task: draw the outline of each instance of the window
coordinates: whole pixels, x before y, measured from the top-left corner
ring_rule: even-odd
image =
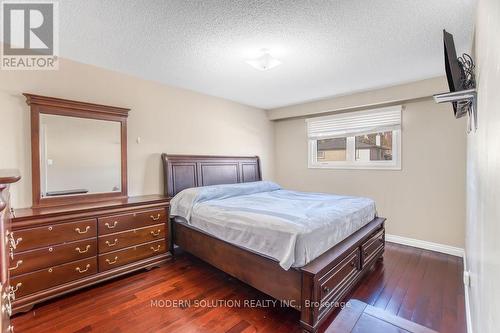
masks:
[[[309,168],[377,169],[401,169],[401,106],[371,110],[337,114],[329,116],[306,119],[309,144]]]
[[[393,157],[393,152],[392,154],[393,147],[392,143],[393,131],[386,131],[384,132],[380,132],[361,135],[355,137],[355,159],[361,161],[392,161]]]
[[[346,138],[331,138],[333,139],[317,140],[317,159],[323,161],[345,161],[347,154],[347,143]]]

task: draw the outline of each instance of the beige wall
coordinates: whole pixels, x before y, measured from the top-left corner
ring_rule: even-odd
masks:
[[[376,200],[379,215],[388,218],[387,233],[395,235],[445,244],[464,248],[465,200],[465,178],[466,138],[465,119],[455,120],[449,105],[437,105],[429,98],[424,101],[406,103],[402,116],[403,121],[402,138],[402,171],[380,170],[359,170],[307,169],[307,145],[305,120],[301,118],[275,121],[276,180],[286,187],[299,190],[327,192],[371,197]],[[293,116],[316,110],[319,102],[327,110],[333,110],[338,102],[334,99],[293,106]],[[359,105],[357,95],[342,97],[346,106]],[[400,88],[386,88],[385,101],[399,98],[392,93]],[[433,82],[438,89],[443,85],[441,80]],[[377,91],[375,95],[383,100],[381,91]],[[280,114],[292,114],[282,108]],[[415,89],[423,85],[416,83]],[[369,98],[364,96],[365,101],[369,102]]]
[[[414,100],[425,99],[433,94],[447,91],[448,87],[446,81],[443,77],[438,77],[404,84],[347,95],[338,96],[334,98],[320,100],[284,107],[268,110],[269,119],[273,120],[310,115],[317,113],[325,113],[325,111],[340,111],[358,109],[363,109],[387,106],[402,100]]]
[[[477,68],[478,94],[478,114],[479,126],[477,132],[468,135],[467,178],[467,214],[466,243],[467,267],[471,274],[471,282],[470,295],[473,333],[490,333],[499,331],[500,323],[500,200],[500,41],[498,33],[500,29],[500,2],[496,0],[479,0],[476,24],[475,48]]]
[[[0,168],[19,168],[23,177],[21,183],[13,187],[12,192],[14,207],[31,206],[30,142],[29,109],[21,93],[25,92],[83,101],[131,108],[128,127],[128,147],[129,195],[162,193],[163,189],[160,158],[160,153],[258,155],[262,158],[263,176],[268,179],[273,177],[273,125],[268,119],[264,111],[225,100],[136,78],[88,65],[62,60],[58,71],[0,71]],[[138,136],[142,138],[141,144],[135,143]]]

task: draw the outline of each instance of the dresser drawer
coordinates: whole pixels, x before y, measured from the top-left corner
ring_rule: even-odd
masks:
[[[11,276],[14,276],[53,266],[62,264],[73,261],[95,256],[97,252],[97,243],[96,238],[86,239],[86,240],[67,243],[59,245],[20,252],[15,252],[14,258],[10,260],[10,272]]]
[[[98,241],[99,245],[99,253],[104,253],[140,244],[157,240],[164,240],[166,235],[165,228],[166,228],[165,224],[158,224],[158,225],[130,230],[104,236],[100,236]]]
[[[319,279],[320,287],[320,296],[321,302],[335,302],[339,296],[340,291],[343,290],[345,285],[352,282],[352,280],[356,277],[360,264],[360,257],[359,248],[357,248],[326,274]]]
[[[88,219],[74,222],[63,223],[21,230],[13,231],[14,237],[17,243],[16,252],[63,243],[94,237],[96,236],[96,219]]]
[[[97,261],[95,257],[69,263],[40,270],[34,272],[21,275],[11,278],[11,285],[17,290],[15,294],[17,298],[56,286],[97,273]]]
[[[118,215],[100,218],[98,220],[99,235],[109,234],[121,231],[133,229],[167,222],[167,214],[165,209],[152,209],[154,210],[141,211]]]
[[[363,265],[367,264],[377,257],[380,251],[382,251],[384,247],[384,231],[382,230],[363,243],[361,247],[362,255],[362,261]]]
[[[152,242],[131,247],[117,251],[99,255],[99,271],[105,271],[123,265],[160,254],[167,252],[165,240],[160,240]]]

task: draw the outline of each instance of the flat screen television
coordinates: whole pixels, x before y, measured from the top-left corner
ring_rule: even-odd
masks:
[[[445,59],[445,66],[447,79],[450,92],[454,92],[467,89],[464,85],[464,74],[463,69],[457,56],[454,42],[453,35],[449,33],[445,30],[443,30],[444,55]],[[465,115],[466,113],[463,108],[458,108],[454,101],[453,105],[455,117],[459,118]]]

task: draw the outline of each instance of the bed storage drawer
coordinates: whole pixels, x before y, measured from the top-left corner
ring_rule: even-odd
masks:
[[[98,219],[99,229],[99,235],[114,233],[126,230],[148,226],[167,222],[167,214],[165,209],[152,209],[154,210],[141,211],[118,215],[103,217]]]
[[[380,252],[384,249],[385,241],[384,231],[381,230],[364,242],[361,247],[362,261],[363,266],[367,264],[377,257]]]
[[[346,285],[350,283],[355,279],[357,272],[360,267],[360,252],[358,247],[345,258],[319,279],[320,290],[319,290],[321,302],[335,302],[340,295],[341,290],[343,290]]]
[[[13,236],[16,243],[16,252],[43,247],[45,247],[56,244],[69,242],[89,238],[96,236],[96,219],[87,219],[79,221],[63,223],[14,231]]]
[[[135,246],[123,249],[118,251],[110,252],[105,254],[99,255],[99,271],[104,271],[133,262],[150,257],[165,253],[167,251],[166,244],[165,240],[160,240]]]
[[[94,238],[42,248],[20,252],[15,252],[14,258],[10,260],[10,272],[11,276],[14,276],[65,263],[90,257],[95,256],[97,252],[97,242],[95,238]]]
[[[38,291],[46,289],[93,274],[97,273],[97,264],[96,257],[85,259],[64,264],[13,277],[11,280],[11,284],[16,291],[16,296],[20,297],[34,293]]]
[[[166,229],[165,224],[161,224],[153,226],[135,229],[99,237],[99,253],[104,253],[140,244],[157,240],[164,240],[166,235],[165,230]]]

